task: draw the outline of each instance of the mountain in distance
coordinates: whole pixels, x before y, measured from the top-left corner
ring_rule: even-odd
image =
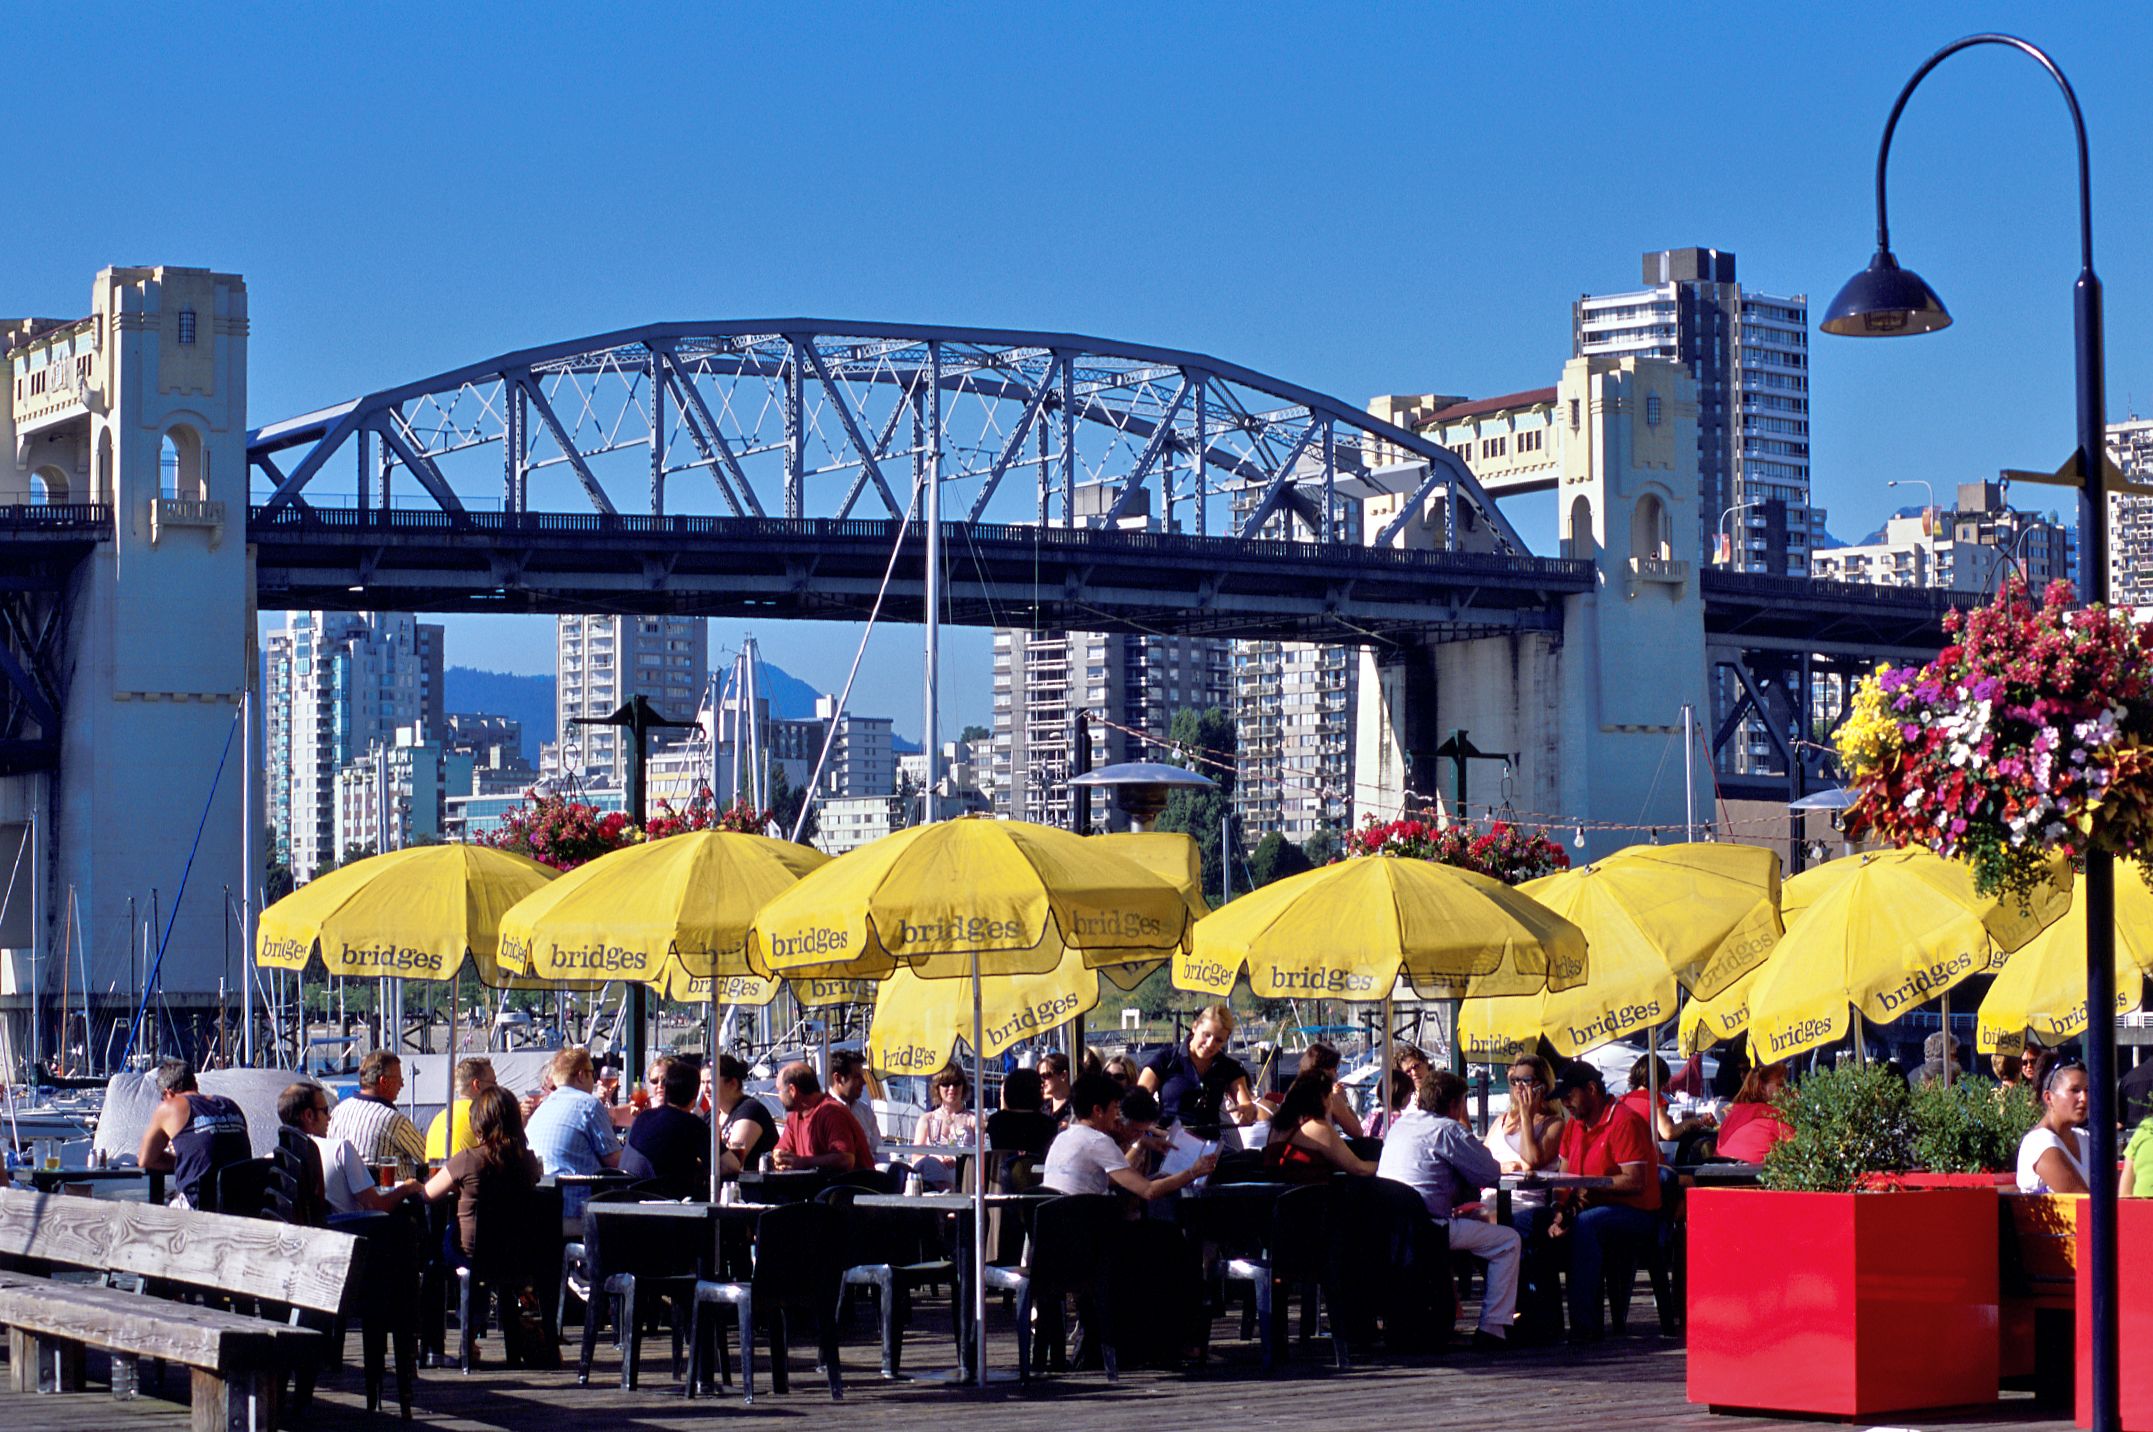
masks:
[[[535,766],[541,744],[553,738],[556,715],[556,684],[554,676],[504,673],[453,665],[446,668],[443,683],[444,706],[448,713],[483,714],[506,717],[522,723],[522,755]]]
[[[508,717],[522,722],[524,757],[536,765],[541,744],[554,738],[556,683],[554,676],[503,673],[462,666],[448,666],[444,676],[444,708],[451,713],[483,713]],[[785,719],[812,719],[820,689],[767,661],[762,662],[757,676],[773,715]],[[917,752],[918,744],[893,735],[893,749],[899,753]]]

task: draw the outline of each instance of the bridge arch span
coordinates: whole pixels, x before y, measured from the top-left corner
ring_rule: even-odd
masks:
[[[1447,548],[1528,555],[1515,530],[1455,454],[1354,405],[1211,355],[1066,333],[788,318],[649,325],[507,353],[261,428],[249,434],[249,465],[266,515],[297,505],[531,512],[585,511],[756,517],[898,517],[928,474],[939,475],[945,520],[1012,522],[1387,545],[1409,514],[1437,501]],[[1358,530],[1358,497],[1390,493],[1392,515],[1376,533]]]

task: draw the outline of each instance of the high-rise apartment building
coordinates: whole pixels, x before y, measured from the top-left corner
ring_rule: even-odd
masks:
[[[457,794],[470,794],[473,760],[468,753],[452,752],[438,740],[427,739],[419,727],[400,727],[391,742],[377,742],[337,773],[335,788],[335,844],[340,856],[358,849],[381,853],[445,837],[447,795],[456,784],[465,788]]]
[[[2153,606],[2153,498],[2111,493],[2109,500],[2109,529],[2107,543],[2111,600],[2118,605]],[[2153,484],[2153,420],[2134,417],[2106,427],[2108,456],[2127,478],[2140,484]]]
[[[1686,365],[1697,384],[1700,503],[1703,557],[1740,570],[1804,576],[1824,528],[1824,511],[1810,506],[1807,296],[1777,296],[1744,290],[1737,280],[1734,253],[1686,247],[1643,255],[1643,290],[1580,297],[1573,305],[1573,355],[1674,359]]]
[[[2051,518],[2009,507],[1998,482],[1960,484],[1954,509],[1916,508],[1892,514],[1883,530],[1862,543],[1820,550],[1814,554],[1811,575],[1817,579],[1978,592],[1994,590],[2009,569],[2017,570],[2037,594],[2052,580],[2071,577],[2072,534]]]
[[[665,717],[687,721],[699,710],[708,676],[708,642],[705,618],[672,616],[575,616],[558,617],[556,672],[556,758],[560,767],[588,789],[625,789],[631,752],[629,735],[623,728],[576,724],[575,718],[606,717],[640,693]],[[683,728],[655,731],[649,738],[650,750],[660,750],[684,740]]]
[[[1232,645],[1232,710],[1236,723],[1239,766],[1233,799],[1245,838],[1252,843],[1274,830],[1299,843],[1322,828],[1343,829],[1350,821],[1354,795],[1355,703],[1360,667],[1353,648],[1305,643],[1236,640]],[[1313,540],[1308,518],[1284,506],[1268,521],[1260,535],[1272,539]],[[1363,540],[1363,504],[1351,500],[1338,502],[1334,520],[1336,540],[1358,544]],[[1254,510],[1263,493],[1252,485],[1235,493],[1232,503],[1237,520]]]
[[[1064,827],[1070,822],[1073,720],[1080,709],[1094,714],[1089,730],[1092,766],[1157,758],[1152,746],[1131,731],[1163,742],[1177,710],[1231,706],[1228,643],[1215,639],[1007,629],[994,632],[992,781],[996,814]],[[1118,824],[1118,812],[1094,802],[1094,822]]]
[[[296,881],[305,881],[343,854],[337,843],[337,772],[378,744],[392,744],[398,727],[423,727],[428,692],[440,693],[443,678],[441,628],[422,626],[409,614],[297,611],[288,613],[285,627],[267,635],[265,721],[269,821],[276,858],[288,864]]]

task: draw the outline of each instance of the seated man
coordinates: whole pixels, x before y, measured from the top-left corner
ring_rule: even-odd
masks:
[[[1216,1154],[1207,1154],[1179,1173],[1150,1179],[1132,1165],[1129,1149],[1140,1142],[1158,1116],[1156,1100],[1146,1091],[1132,1091],[1126,1096],[1133,1101],[1139,1092],[1145,1097],[1131,1112],[1151,1117],[1124,1117],[1124,1089],[1108,1075],[1082,1075],[1071,1087],[1072,1122],[1051,1144],[1041,1179],[1046,1188],[1064,1194],[1104,1194],[1118,1188],[1148,1202],[1166,1196],[1209,1174],[1216,1165]]]
[[[860,1123],[846,1106],[822,1091],[814,1071],[802,1061],[785,1065],[777,1075],[778,1097],[787,1115],[772,1161],[777,1170],[821,1169],[840,1174],[874,1168]]]
[[[233,1099],[200,1094],[193,1066],[183,1059],[164,1059],[154,1072],[161,1096],[140,1143],[138,1162],[143,1169],[168,1171],[174,1173],[172,1202],[199,1208],[218,1171],[254,1157],[245,1113]]]
[[[471,1100],[478,1091],[496,1086],[496,1074],[490,1059],[483,1056],[472,1056],[459,1060],[454,1071],[455,1097],[450,1108],[441,1110],[429,1124],[425,1138],[427,1160],[437,1165],[472,1146],[473,1138],[470,1125]]]
[[[363,1162],[374,1165],[396,1162],[406,1173],[414,1171],[426,1161],[425,1137],[395,1103],[404,1086],[400,1057],[389,1051],[376,1049],[363,1056],[359,1068],[360,1092],[352,1098],[340,1101],[332,1113],[327,1137],[351,1142]]]
[[[1498,1184],[1501,1174],[1496,1158],[1465,1126],[1467,1082],[1455,1073],[1423,1069],[1416,1083],[1414,1103],[1400,1114],[1387,1133],[1377,1169],[1378,1176],[1409,1185],[1420,1194],[1431,1216],[1446,1225],[1449,1246],[1487,1261],[1486,1288],[1474,1344],[1481,1347],[1505,1348],[1516,1306],[1521,1250],[1521,1236],[1511,1228],[1455,1214],[1457,1206],[1478,1200],[1481,1189]]]
[[[620,1158],[620,1168],[636,1177],[652,1181],[663,1196],[673,1198],[708,1199],[711,1193],[710,1174],[711,1128],[691,1111],[699,1089],[699,1070],[681,1058],[666,1062],[658,1092],[661,1102],[637,1115],[629,1128]]]
[[[537,1107],[524,1130],[530,1151],[540,1159],[544,1176],[557,1177],[562,1174],[587,1175],[619,1166],[620,1154],[610,1112],[593,1092],[598,1078],[587,1048],[573,1046],[560,1050],[552,1059],[549,1072],[555,1087]],[[587,1185],[566,1188],[562,1196],[564,1219],[579,1220],[590,1195]]]
[[[294,1083],[281,1092],[277,1105],[280,1122],[307,1135],[318,1153],[318,1162],[310,1171],[320,1184],[310,1192],[321,1199],[330,1213],[385,1212],[420,1194],[423,1186],[414,1177],[387,1189],[376,1187],[373,1175],[348,1141],[327,1137],[330,1120],[330,1094],[318,1084]]]
[[[883,1140],[871,1099],[867,1095],[867,1058],[861,1051],[846,1049],[831,1052],[829,1063],[832,1096],[847,1106],[861,1125],[872,1163],[881,1164]]]
[[[1600,1071],[1581,1059],[1570,1064],[1556,1081],[1556,1092],[1569,1116],[1561,1147],[1564,1173],[1612,1178],[1612,1188],[1574,1193],[1558,1206],[1549,1235],[1569,1248],[1568,1298],[1571,1341],[1590,1342],[1602,1337],[1601,1285],[1604,1277],[1609,1294],[1609,1314],[1619,1334],[1624,1330],[1639,1255],[1659,1236],[1660,1185],[1658,1144],[1641,1116],[1608,1097]]]

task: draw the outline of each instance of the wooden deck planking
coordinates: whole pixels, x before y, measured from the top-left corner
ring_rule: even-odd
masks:
[[[617,1388],[618,1354],[602,1344],[589,1388],[574,1385],[572,1346],[562,1372],[542,1373],[502,1369],[498,1336],[482,1345],[491,1360],[467,1378],[453,1369],[427,1370],[418,1379],[413,1425],[448,1432],[506,1432],[568,1415],[580,1425],[641,1432],[703,1432],[716,1417],[732,1428],[799,1426],[803,1420],[867,1417],[898,1432],[1033,1432],[1046,1418],[1083,1419],[1078,1425],[1149,1423],[1305,1430],[1313,1417],[1339,1427],[1415,1424],[1606,1429],[1611,1432],[1773,1432],[1831,1424],[1715,1414],[1684,1402],[1681,1343],[1642,1334],[1579,1351],[1546,1347],[1490,1356],[1459,1348],[1433,1358],[1366,1357],[1343,1375],[1328,1368],[1327,1348],[1302,1346],[1289,1370],[1269,1380],[1257,1373],[1251,1347],[1233,1340],[1234,1324],[1222,1321],[1212,1364],[1190,1374],[1131,1369],[1112,1387],[1096,1372],[1062,1375],[1028,1392],[1003,1384],[983,1392],[927,1383],[885,1384],[874,1373],[875,1352],[863,1331],[846,1339],[846,1401],[833,1406],[807,1355],[795,1348],[792,1391],[782,1398],[769,1390],[767,1367],[759,1368],[757,1404],[749,1410],[735,1392],[688,1403],[670,1378],[669,1343],[662,1333],[645,1341],[642,1386],[632,1393]],[[185,1377],[168,1375],[163,1397],[116,1403],[103,1392],[104,1362],[92,1355],[89,1391],[65,1396],[0,1394],[0,1426],[12,1432],[74,1432],[107,1427],[143,1432],[177,1432],[186,1425]],[[1959,1432],[2066,1432],[2068,1409],[2035,1409],[2026,1399],[2009,1396],[1995,1408],[1876,1419],[1887,1427]],[[302,1427],[385,1431],[396,1423],[366,1414],[358,1368],[349,1366],[325,1379]],[[941,1309],[927,1309],[907,1346],[907,1362],[919,1373],[946,1367],[950,1356]],[[999,1330],[989,1350],[999,1367],[1013,1355],[1007,1330]]]

